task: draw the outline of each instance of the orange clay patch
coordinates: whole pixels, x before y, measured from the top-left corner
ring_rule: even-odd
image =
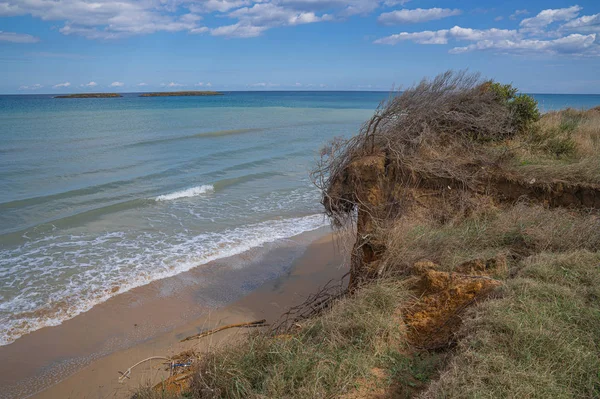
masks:
[[[342,399],[386,399],[390,397],[387,388],[387,383],[388,375],[387,371],[379,368],[372,368],[370,378],[362,378],[357,381],[357,388],[354,390],[340,397]]]
[[[454,334],[457,330],[461,322],[460,315],[463,310],[480,299],[484,299],[495,288],[502,284],[499,281],[479,275],[469,275],[436,271],[434,263],[425,261],[415,264],[414,273],[418,278],[414,286],[418,296],[410,308],[406,310],[404,317],[408,330],[408,337],[411,343],[417,347],[428,349],[443,349],[452,343]]]
[[[193,373],[190,366],[198,359],[199,355],[192,350],[187,350],[171,358],[172,362],[175,366],[171,371],[172,375],[168,378],[154,386],[153,388],[155,392],[175,394],[180,394],[189,390]]]
[[[154,391],[162,393],[176,394],[180,394],[189,390],[191,382],[192,371],[188,371],[188,372],[180,374],[174,375],[161,382],[154,386]]]

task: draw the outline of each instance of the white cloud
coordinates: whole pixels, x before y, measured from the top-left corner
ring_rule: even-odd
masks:
[[[62,21],[66,24],[58,30],[65,35],[79,35],[92,39],[114,39],[132,35],[145,34],[163,31],[169,32],[186,31],[199,28],[197,22],[200,18],[192,14],[177,12],[177,5],[182,4],[178,1],[145,1],[123,0],[97,0],[93,1],[79,0],[67,0],[63,1],[47,0],[0,0],[0,17],[28,15],[48,21]]]
[[[212,87],[212,83],[208,82],[207,84],[206,82],[206,87]]]
[[[272,3],[255,4],[251,7],[246,7],[240,8],[229,13],[228,17],[239,20],[236,24],[223,26],[211,30],[212,36],[222,36],[242,38],[257,37],[266,30],[270,28],[281,26],[290,26],[325,21],[331,19],[331,15],[325,14],[319,16],[312,12],[297,11],[297,10],[276,5]]]
[[[124,83],[122,82],[116,81],[112,83],[111,82],[110,87],[123,87],[124,85]]]
[[[211,30],[211,35],[216,36],[222,36],[240,38],[249,38],[258,36],[268,28],[266,27],[258,27],[254,26],[244,25],[237,23],[237,24],[218,27]]]
[[[403,6],[411,1],[412,0],[386,0],[388,1],[384,1],[384,5],[389,7],[399,5]]]
[[[86,84],[83,84],[80,86],[85,87],[95,87],[99,84],[95,83],[97,82],[91,81],[90,82]]]
[[[467,28],[463,28],[459,26],[452,27],[454,28],[444,30],[415,32],[412,33],[404,32],[379,39],[374,42],[377,44],[383,44],[394,45],[402,41],[412,41],[419,44],[447,44],[450,39],[470,41],[487,40],[515,38],[519,37],[518,31],[513,30],[498,29],[494,28],[483,30]]]
[[[247,5],[251,3],[249,0],[205,0],[199,4],[195,3],[190,5],[190,9],[192,12],[203,13],[211,13],[216,11],[221,12],[226,12],[232,9],[240,7]]]
[[[520,24],[521,29],[533,33],[539,33],[547,26],[555,22],[569,21],[577,17],[582,8],[576,5],[571,7],[559,9],[547,9],[540,12],[534,17],[522,20]]]
[[[295,10],[307,12],[334,12],[342,17],[346,17],[359,14],[366,14],[373,11],[382,5],[389,6],[401,4],[405,4],[408,0],[400,1],[360,0],[272,0],[273,4],[285,6]],[[258,3],[261,1],[255,1]]]
[[[570,21],[560,27],[561,30],[576,30],[582,33],[593,33],[595,32],[600,33],[600,13],[598,14],[582,16],[576,19]]]
[[[19,90],[37,90],[42,88],[44,87],[40,84],[35,84],[31,85],[24,85],[19,87]]]
[[[448,40],[447,35],[449,30],[441,30],[439,31],[426,31],[410,33],[406,32],[403,32],[378,39],[373,42],[376,44],[381,44],[394,45],[402,41],[412,41],[419,44],[447,44]]]
[[[529,14],[529,11],[526,9],[519,9],[521,10],[517,10],[512,14],[511,14],[509,18],[512,20],[516,20],[519,16]]]
[[[165,83],[161,83],[161,86],[172,87],[180,87],[184,86],[183,84],[172,82],[166,84]]]
[[[261,88],[267,88],[278,87],[281,85],[279,84],[273,83],[259,82],[261,83],[256,83],[247,85],[248,87]]]
[[[36,43],[40,41],[39,38],[28,34],[24,34],[12,32],[8,32],[0,31],[0,42],[24,43]]]
[[[383,44],[394,45],[404,41],[410,41],[420,44],[446,45],[452,41],[461,42],[472,42],[465,45],[460,45],[448,50],[453,54],[459,54],[474,51],[493,51],[506,54],[537,54],[575,56],[600,56],[600,14],[588,15],[577,17],[582,8],[578,6],[573,6],[568,8],[543,10],[534,17],[522,20],[518,30],[510,30],[493,28],[485,29],[473,29],[456,26],[452,28],[433,31],[403,32],[375,40],[375,44]],[[510,18],[529,13],[525,10],[517,10]]]
[[[147,86],[148,84],[143,82],[141,83],[140,83],[136,86],[141,86],[139,87],[143,86]]]
[[[522,53],[526,54],[537,53],[560,54],[577,54],[600,55],[598,51],[598,46],[594,44],[596,38],[596,34],[585,35],[573,34],[568,36],[552,40],[522,39],[524,40],[500,40],[496,41],[490,40],[483,41],[464,47],[458,47],[449,51],[455,54],[478,50],[496,50],[514,53]]]
[[[196,34],[200,34],[205,33],[210,31],[211,30],[207,27],[206,27],[202,26],[204,27],[194,28],[189,31],[189,33]]]
[[[90,39],[107,40],[159,32],[176,32],[183,31],[195,34],[210,33],[216,36],[241,37],[254,37],[273,27],[295,25],[332,20],[337,17],[346,17],[352,15],[369,13],[380,7],[387,7],[405,3],[409,0],[199,0],[4,0],[0,0],[0,17],[27,15],[47,21],[63,22],[57,29],[61,34],[82,36]],[[206,27],[200,23],[204,14],[211,14],[216,17],[227,16],[232,19],[221,26]],[[33,41],[38,38],[25,37],[21,40]],[[213,22],[220,19],[212,18]]]
[[[71,86],[71,83],[69,82],[63,82],[65,83],[60,83],[53,86],[51,87],[56,88],[65,88]]]
[[[442,19],[447,17],[459,15],[463,12],[458,9],[438,8],[424,9],[418,8],[416,9],[403,9],[381,14],[378,19],[379,22],[388,25],[401,24],[416,23]]]

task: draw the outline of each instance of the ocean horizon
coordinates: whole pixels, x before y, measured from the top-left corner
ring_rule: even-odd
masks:
[[[31,331],[59,324],[122,292],[201,266],[209,262],[311,231],[329,224],[321,214],[320,194],[308,176],[322,145],[336,136],[351,137],[390,94],[384,91],[225,91],[222,97],[168,97],[140,98],[138,93],[121,93],[123,98],[97,99],[56,99],[50,94],[0,95],[0,345],[7,345]],[[534,94],[543,113],[568,107],[585,109],[600,105],[600,95]]]

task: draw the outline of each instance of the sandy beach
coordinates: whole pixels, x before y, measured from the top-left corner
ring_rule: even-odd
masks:
[[[0,367],[1,398],[126,398],[143,383],[157,383],[165,374],[158,363],[150,362],[136,369],[130,380],[122,384],[118,382],[118,371],[123,371],[138,361],[151,356],[169,356],[191,348],[201,351],[235,339],[240,330],[231,330],[216,334],[205,340],[182,344],[178,340],[204,330],[232,323],[264,319],[273,323],[288,307],[301,303],[307,296],[332,279],[338,279],[347,272],[342,266],[343,258],[328,229],[323,228],[276,244],[268,245],[243,254],[207,264],[174,277],[153,282],[120,295],[58,326],[41,329],[25,336],[10,345],[0,347],[0,358],[5,359]]]

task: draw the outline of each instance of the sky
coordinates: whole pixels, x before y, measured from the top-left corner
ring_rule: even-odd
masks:
[[[500,82],[512,83],[522,91],[529,93],[600,93],[600,1],[510,0],[503,1],[459,0],[447,1],[407,0],[0,0],[0,94],[17,94],[96,92],[127,92],[175,90],[383,90],[400,89],[449,69],[468,69]]]

